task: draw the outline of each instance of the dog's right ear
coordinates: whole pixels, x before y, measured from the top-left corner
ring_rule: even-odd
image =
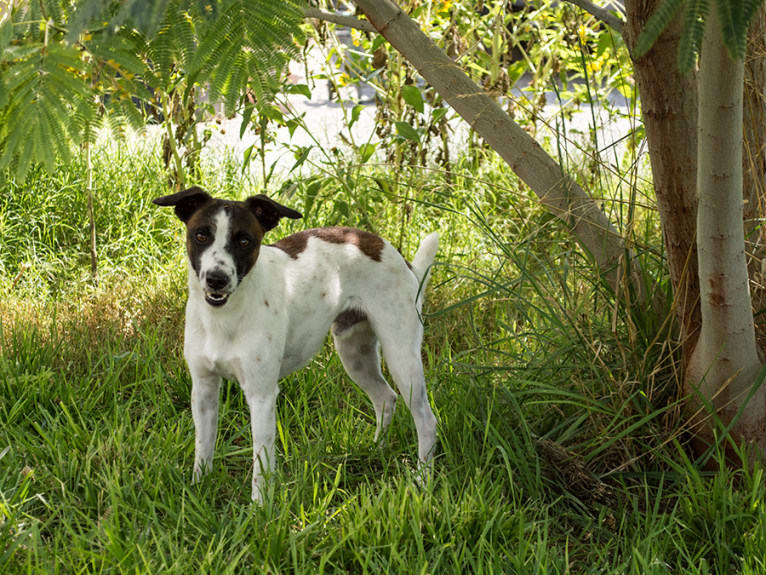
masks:
[[[185,223],[190,219],[195,212],[208,202],[213,198],[204,190],[198,186],[194,186],[185,190],[170,195],[154,198],[153,203],[160,206],[174,206],[176,216]]]

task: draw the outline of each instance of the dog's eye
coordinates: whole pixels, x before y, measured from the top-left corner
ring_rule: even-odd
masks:
[[[197,232],[195,235],[195,240],[200,243],[206,243],[209,239],[209,235],[203,232]]]
[[[240,248],[245,248],[249,246],[251,242],[249,238],[245,237],[240,237],[238,240],[238,244]]]

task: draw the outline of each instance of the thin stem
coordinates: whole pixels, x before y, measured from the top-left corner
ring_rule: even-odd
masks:
[[[164,95],[161,98],[167,134],[169,144],[176,168],[176,185],[180,190],[185,181],[184,172],[181,158],[178,151],[172,128],[172,122],[168,100],[168,96]]]
[[[96,229],[93,192],[93,175],[91,155],[91,145],[87,140],[84,144],[84,148],[86,160],[86,186],[87,204],[90,233],[90,247],[91,269],[91,275],[93,280],[96,285],[98,284],[98,259],[96,247]]]

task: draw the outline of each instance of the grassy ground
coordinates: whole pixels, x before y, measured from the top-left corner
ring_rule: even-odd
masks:
[[[247,409],[235,383],[224,384],[216,456],[212,473],[199,485],[190,485],[193,445],[189,379],[181,352],[185,277],[179,223],[149,202],[166,191],[153,151],[104,150],[96,160],[100,270],[98,287],[89,279],[82,166],[72,165],[53,175],[35,174],[22,188],[5,182],[0,189],[0,320],[0,573],[250,573],[254,572],[401,573],[764,573],[766,541],[765,487],[761,470],[701,472],[684,447],[670,327],[646,313],[623,314],[601,287],[565,232],[520,191],[513,177],[494,164],[482,172],[414,172],[400,178],[387,167],[319,174],[284,188],[283,200],[308,215],[292,229],[340,222],[378,230],[411,256],[426,231],[441,229],[442,244],[428,297],[424,356],[432,402],[439,421],[439,448],[433,481],[421,488],[414,480],[415,432],[407,411],[401,404],[383,447],[373,445],[374,417],[368,399],[350,383],[329,345],[308,368],[284,380],[278,407],[278,466],[263,508],[249,504],[251,456]],[[201,183],[221,195],[240,198],[255,190],[227,158],[206,170]],[[644,230],[638,244],[653,287],[666,290],[653,214],[645,213],[635,227]],[[273,240],[291,230],[281,224]]]

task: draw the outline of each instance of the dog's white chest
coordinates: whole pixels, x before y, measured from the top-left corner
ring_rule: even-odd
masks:
[[[228,379],[240,381],[243,375],[243,358],[249,351],[243,348],[244,344],[243,337],[236,325],[229,325],[229,322],[217,322],[203,321],[196,311],[192,310],[187,319],[187,327],[185,347],[185,353],[188,361],[193,361],[206,370]]]
[[[241,363],[238,358],[239,355],[233,342],[222,342],[207,334],[203,341],[197,340],[188,351],[192,353],[195,357],[195,361],[203,368],[222,377],[239,380]]]
[[[241,376],[240,370],[241,362],[235,358],[227,354],[213,352],[203,355],[203,360],[209,370],[225,378],[232,380],[239,380]]]

